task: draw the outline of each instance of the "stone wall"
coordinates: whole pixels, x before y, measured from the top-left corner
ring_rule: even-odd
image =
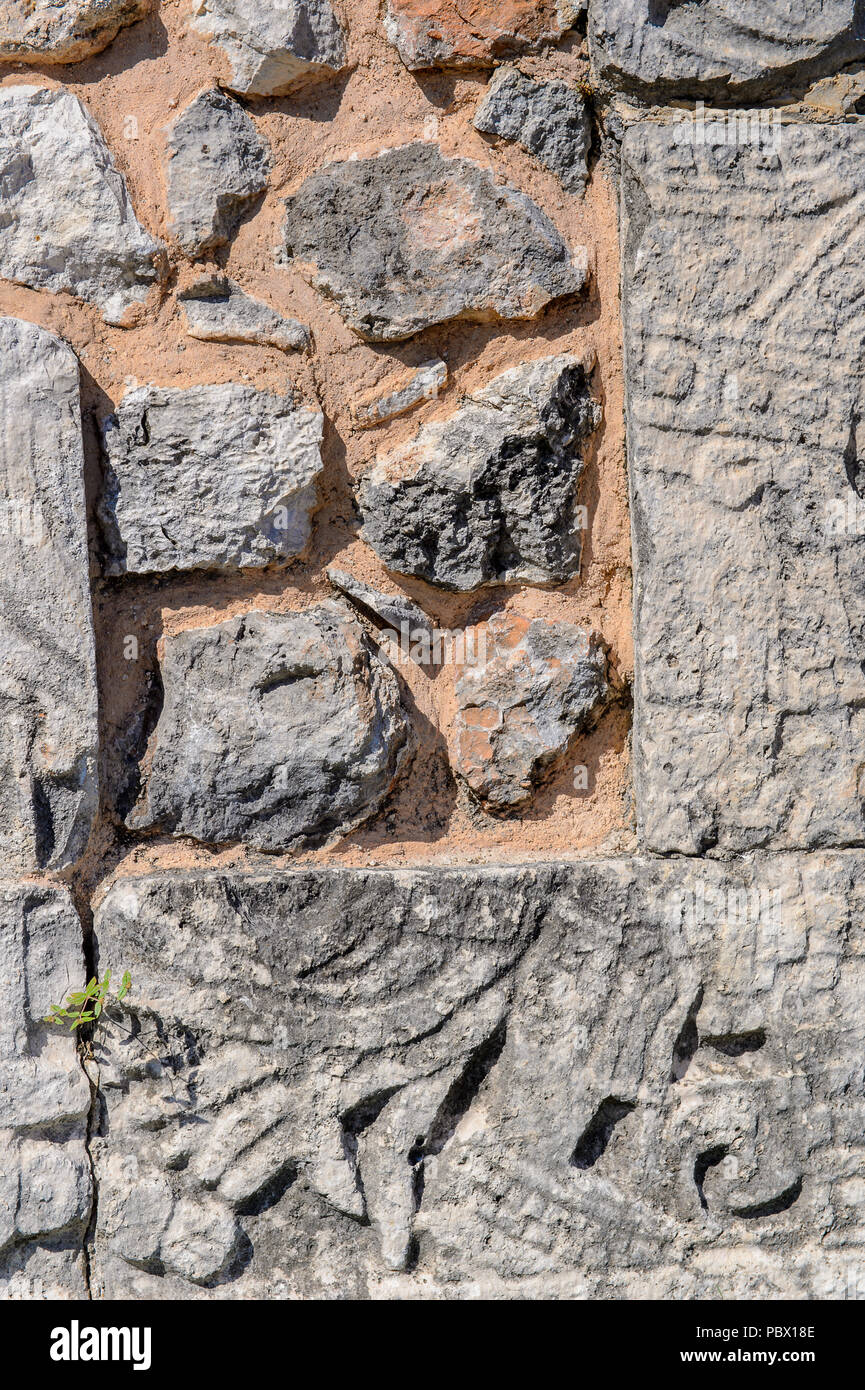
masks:
[[[865,141],[865,33],[852,0],[774,5],[744,27],[734,3],[400,0],[0,0],[0,623],[3,1038],[0,1288],[6,1298],[865,1297],[862,912],[865,605],[861,595],[864,379],[858,264]],[[77,1040],[43,1021],[52,1004],[105,970],[131,973],[132,991]]]

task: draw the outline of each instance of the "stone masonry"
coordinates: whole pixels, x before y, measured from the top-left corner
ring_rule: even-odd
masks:
[[[272,7],[243,0],[0,0],[0,1106],[0,1300],[833,1299],[865,1297],[865,221],[865,28],[854,0],[767,3],[746,22],[737,3],[663,0],[288,0]],[[102,1016],[76,1033],[47,1021],[51,1008],[108,970],[115,984]]]

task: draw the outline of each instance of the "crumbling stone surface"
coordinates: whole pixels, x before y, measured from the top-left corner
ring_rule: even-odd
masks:
[[[107,322],[120,322],[129,306],[144,299],[157,276],[158,243],[141,228],[130,205],[126,185],[97,126],[77,97],[61,90],[15,85],[0,90],[0,276],[32,288],[67,292],[99,306]]]
[[[858,210],[865,155],[865,132],[857,126],[778,125],[772,147],[744,144],[733,149],[682,142],[677,125],[644,125],[627,133],[624,156],[626,338],[629,361],[629,458],[636,553],[635,619],[637,651],[634,769],[639,825],[644,845],[656,851],[694,854],[857,844],[865,840],[860,749],[865,730],[865,606],[860,579],[865,549],[862,526],[847,524],[847,499],[856,501],[859,424],[863,412],[862,313],[858,283]]]
[[[4,1158],[0,1170],[0,1298],[84,1298],[83,1238],[92,1207],[91,1176],[85,1140],[91,1101],[90,1084],[76,1057],[75,1044],[69,1033],[44,1024],[44,1015],[64,998],[70,979],[80,985],[84,968],[81,925],[67,891],[50,884],[0,882],[0,1037],[3,1059],[3,1080],[0,1089],[0,1144]]]
[[[229,241],[244,210],[266,189],[270,162],[269,148],[240,104],[216,89],[201,93],[170,126],[167,137],[169,156],[167,171],[168,198],[171,214],[170,229],[188,256],[194,258]]]
[[[111,575],[202,569],[230,569],[262,566],[300,554],[307,545],[318,500],[316,482],[322,470],[323,417],[320,411],[298,406],[292,394],[279,396],[237,384],[182,389],[139,387],[128,392],[102,431],[107,463],[99,510],[108,553],[105,569]]]
[[[551,301],[580,292],[587,278],[586,252],[568,248],[551,222],[529,198],[506,185],[496,184],[491,172],[470,160],[445,158],[434,143],[419,142],[389,150],[372,159],[354,159],[327,165],[306,180],[286,205],[286,246],[320,291],[334,299],[352,329],[370,341],[402,340],[431,325],[459,318],[481,320],[535,318]]]
[[[312,346],[309,328],[296,320],[285,318],[263,302],[248,295],[234,282],[224,275],[204,276],[177,296],[185,311],[188,335],[199,340],[221,342],[237,342],[276,347],[284,351],[307,351]]]
[[[97,805],[97,701],[94,644],[89,587],[78,362],[69,347],[47,331],[14,318],[1,318],[0,327],[0,551],[2,557],[3,599],[0,608],[0,692],[3,714],[0,736],[0,842],[6,874],[70,866],[85,851]]]
[[[466,4],[452,0],[388,0],[385,22],[386,33],[409,70],[441,67],[457,69],[483,67],[558,40],[573,26],[586,7],[582,0],[469,0]]]
[[[110,44],[121,29],[142,19],[152,10],[154,0],[61,0],[0,0],[0,60],[28,63],[74,63],[100,52]]]
[[[577,193],[583,192],[588,176],[587,159],[591,144],[591,127],[584,100],[580,94],[563,82],[540,82],[532,80],[513,67],[503,67],[496,72],[474,118],[475,129],[519,144],[559,177],[565,189]]]
[[[286,93],[312,80],[333,76],[345,67],[347,58],[345,34],[329,0],[282,0],[263,4],[258,0],[194,0],[195,28],[223,50],[231,63],[231,74],[224,85],[242,96],[261,97]]]
[[[93,1264],[95,1288],[106,1297],[406,1297],[414,1290],[457,1298],[463,1280],[486,1297],[708,1297],[722,1265],[735,1296],[824,1296],[846,1284],[848,1258],[863,1236],[858,1171],[863,1120],[861,954],[862,862],[856,853],[725,864],[631,859],[526,867],[390,871],[308,868],[290,873],[170,873],[117,880],[96,915],[99,966],[123,950],[138,983],[137,1036],[108,1031],[99,1056],[109,1126],[93,1145],[100,1196]]]
[[[423,426],[413,441],[378,460],[359,488],[364,537],[390,569],[459,591],[518,580],[534,583],[562,582],[579,570],[581,546],[577,494],[584,463],[582,448],[600,420],[600,409],[589,390],[583,362],[563,354],[509,370],[466,401],[451,418]]]
[[[510,612],[494,615],[482,630],[484,651],[464,666],[456,683],[455,769],[486,807],[507,814],[529,802],[540,778],[570,745],[575,735],[588,729],[597,718],[609,696],[604,653],[586,632],[569,623],[555,623]]]
[[[710,3],[685,3],[681,0],[594,0],[589,10],[589,29],[593,63],[599,75],[617,86],[660,97],[677,94],[753,96],[792,92],[814,78],[837,71],[865,53],[865,27],[857,0],[798,0],[792,7],[787,0],[763,0],[759,7],[743,6],[740,0],[714,0]]]
[[[347,608],[332,601],[293,615],[254,611],[214,626],[195,628],[165,638],[161,669],[165,697],[145,775],[145,795],[128,820],[133,828],[156,827],[165,832],[209,842],[239,841],[267,851],[284,850],[349,829],[370,815],[385,800],[405,760],[411,738],[395,674]]]

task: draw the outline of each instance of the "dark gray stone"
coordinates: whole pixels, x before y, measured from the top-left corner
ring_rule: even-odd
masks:
[[[335,301],[348,323],[361,336],[372,341],[401,340],[432,325],[459,318],[486,321],[535,318],[551,301],[580,292],[587,278],[587,253],[569,249],[549,219],[523,194],[495,182],[492,172],[467,159],[446,159],[435,144],[420,142],[392,149],[376,157],[329,164],[308,178],[287,202],[286,245],[319,290]]]
[[[168,199],[171,216],[169,227],[187,255],[194,258],[229,241],[244,210],[266,188],[270,164],[269,147],[240,105],[216,89],[201,93],[169,127],[167,141],[169,156],[167,171]]]
[[[477,130],[517,143],[559,177],[564,187],[573,193],[583,193],[588,177],[587,159],[591,143],[591,126],[584,98],[563,82],[538,82],[527,77],[514,67],[503,67],[497,71],[475,115],[473,124]]]

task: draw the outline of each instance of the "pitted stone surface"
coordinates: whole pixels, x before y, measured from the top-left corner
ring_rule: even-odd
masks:
[[[582,0],[468,0],[458,4],[455,0],[388,0],[385,22],[387,35],[410,70],[439,67],[456,69],[483,67],[559,40],[575,23],[586,7]]]
[[[242,214],[266,187],[270,163],[270,149],[241,105],[216,89],[201,93],[170,126],[167,137],[169,156],[167,168],[168,199],[171,215],[169,227],[188,256],[195,258],[229,241]]]
[[[358,491],[365,538],[390,569],[459,591],[518,580],[536,583],[562,582],[578,571],[581,548],[577,494],[583,463],[580,447],[600,422],[600,408],[589,392],[584,365],[574,356],[560,355],[508,370],[467,401],[451,418],[423,426],[413,441],[378,460]]]
[[[108,552],[106,572],[112,575],[198,569],[259,567],[295,556],[306,548],[312,528],[312,514],[318,503],[316,483],[322,468],[323,415],[318,411],[297,406],[292,394],[284,397],[237,384],[176,389],[147,386],[129,391],[104,427],[106,470],[99,510]]]
[[[141,19],[153,10],[154,0],[60,0],[0,0],[0,60],[30,63],[71,63],[80,61],[105,49],[121,29]]]
[[[521,867],[386,871],[310,867],[293,873],[173,873],[117,880],[95,917],[100,968],[122,952],[138,985],[130,1006],[138,1037],[107,1031],[99,1057],[108,1124],[93,1146],[100,1196],[92,1269],[98,1294],[110,1297],[460,1297],[467,1284],[483,1296],[710,1298],[721,1278],[732,1296],[844,1297],[852,1252],[861,1249],[862,1073],[862,855],[847,853],[725,865],[632,859]],[[142,1045],[163,1059],[161,1073]]]
[[[285,318],[263,302],[248,295],[226,276],[210,276],[199,280],[178,295],[186,316],[188,333],[191,337],[206,341],[239,342],[276,347],[283,351],[307,351],[311,345],[311,336],[308,328],[297,320]]]
[[[82,1244],[91,1208],[91,1180],[85,1140],[91,1098],[89,1083],[76,1057],[75,1044],[69,1033],[44,1023],[44,1015],[72,989],[85,983],[81,925],[66,889],[42,884],[0,884],[0,1038],[3,1060],[0,1113],[0,1298],[64,1298],[85,1296]]]
[[[125,181],[115,166],[100,131],[78,98],[62,90],[17,85],[0,88],[0,276],[32,288],[67,292],[97,305],[108,322],[119,322],[131,304],[143,300],[157,276],[156,261],[161,246],[140,227],[129,201]]]
[[[740,0],[713,0],[709,3],[688,3],[681,0],[593,0],[589,10],[589,31],[593,66],[601,76],[625,88],[650,89],[653,95],[748,93],[755,96],[792,91],[812,78],[839,71],[846,64],[865,55],[865,25],[856,0],[761,0],[760,6],[743,5]]]
[[[583,192],[588,176],[587,159],[591,144],[591,126],[585,102],[581,95],[563,82],[537,82],[525,76],[516,68],[504,67],[496,73],[475,115],[473,124],[477,130],[517,143],[558,176],[566,190],[577,193]]]
[[[161,670],[165,700],[144,774],[146,794],[127,822],[209,842],[239,841],[264,850],[282,850],[347,831],[379,808],[396,780],[409,747],[410,735],[395,674],[347,608],[333,601],[290,615],[255,611],[214,626],[191,629],[165,638]]]
[[[510,611],[494,615],[484,627],[484,653],[462,669],[456,683],[455,769],[487,808],[500,812],[515,812],[529,801],[542,776],[568,748],[576,734],[586,731],[598,717],[609,694],[604,653],[585,631],[573,624],[528,618]]]
[[[629,451],[636,574],[635,613],[637,660],[634,767],[640,834],[649,849],[690,853],[835,846],[865,841],[861,750],[865,733],[865,608],[861,579],[865,545],[863,527],[846,523],[856,492],[865,396],[862,338],[865,325],[857,269],[865,260],[865,236],[861,220],[865,133],[859,126],[776,125],[773,145],[713,146],[684,143],[676,126],[646,125],[631,129],[624,144],[624,306],[626,326]]]
[[[263,5],[260,0],[194,0],[195,28],[224,50],[231,64],[231,75],[224,85],[242,96],[259,97],[286,93],[310,80],[332,76],[345,67],[347,55],[345,36],[329,0],[270,0]]]
[[[352,329],[370,341],[402,340],[431,325],[459,318],[483,321],[534,318],[553,300],[578,293],[586,284],[587,260],[584,249],[569,250],[551,222],[529,198],[506,185],[495,184],[492,172],[467,159],[446,159],[435,144],[419,142],[389,150],[374,158],[332,163],[310,176],[287,202],[286,245],[319,290],[334,300]]]
[[[97,804],[97,689],[89,581],[78,363],[70,348],[43,328],[5,317],[0,322],[0,546],[3,591],[0,606],[0,692],[3,714],[0,729],[0,844],[5,872],[33,873],[38,868],[60,868],[72,864],[85,850]]]

